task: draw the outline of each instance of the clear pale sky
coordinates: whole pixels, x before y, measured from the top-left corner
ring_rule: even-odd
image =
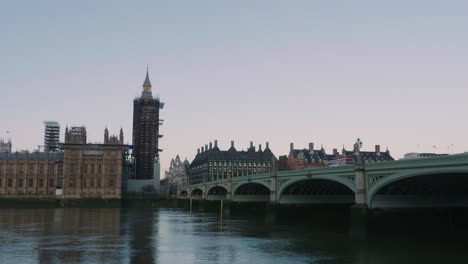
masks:
[[[171,158],[177,154],[192,161],[198,147],[217,139],[222,150],[228,148],[231,140],[235,140],[237,149],[246,149],[251,140],[257,145],[268,141],[276,156],[288,154],[290,141],[298,148],[306,148],[309,141],[331,153],[333,148],[351,148],[357,137],[362,138],[364,150],[373,150],[375,143],[388,148],[396,159],[408,152],[454,153],[468,151],[468,1],[259,1],[255,0],[235,1],[19,1],[2,1],[0,6],[0,137],[11,137],[14,150],[34,149],[43,143],[43,120],[57,120],[62,126],[61,140],[66,126],[86,125],[90,142],[102,142],[105,125],[113,134],[123,127],[127,142],[131,143],[133,98],[141,93],[147,64],[154,90],[166,104],[160,116],[165,120],[160,132],[165,135],[160,142],[162,169],[167,169]]]

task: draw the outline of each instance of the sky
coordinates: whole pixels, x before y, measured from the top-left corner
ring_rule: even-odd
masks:
[[[227,149],[233,139],[238,150],[247,149],[250,141],[265,146],[266,140],[277,157],[289,153],[289,143],[294,142],[296,148],[307,148],[309,141],[331,153],[333,148],[351,149],[358,136],[362,140],[364,150],[372,150],[377,143],[385,150],[387,146],[392,156],[397,159],[409,152],[455,153],[468,151],[468,33],[468,1],[300,1],[251,0],[229,1],[210,0],[176,1],[26,1],[0,1],[0,138],[11,138],[14,150],[34,149],[43,144],[43,120],[53,120],[61,123],[61,140],[66,126],[86,125],[90,142],[102,142],[105,126],[115,135],[122,126],[127,143],[131,143],[133,99],[141,94],[147,64],[154,93],[166,104],[160,115],[164,122],[159,131],[165,136],[160,140],[162,171],[168,169],[170,160],[179,154],[181,158],[193,159],[198,148],[216,139],[221,149]]]

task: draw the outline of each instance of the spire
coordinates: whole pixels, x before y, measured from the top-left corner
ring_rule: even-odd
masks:
[[[149,77],[149,67],[147,67],[147,71],[145,80],[143,86],[144,87],[151,87],[151,83]]]
[[[147,71],[145,80],[143,84],[143,92],[144,96],[145,94],[147,95],[151,95],[152,91],[151,91],[152,86],[149,78],[149,69],[147,66]]]

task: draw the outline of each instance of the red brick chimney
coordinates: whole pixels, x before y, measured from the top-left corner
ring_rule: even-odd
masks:
[[[290,143],[290,151],[292,152],[294,148],[294,143]]]
[[[375,151],[377,155],[380,155],[380,145],[375,145]]]
[[[314,143],[309,143],[309,151],[313,151],[314,149]]]
[[[333,155],[335,156],[339,156],[339,154],[336,148],[334,148],[333,151]]]

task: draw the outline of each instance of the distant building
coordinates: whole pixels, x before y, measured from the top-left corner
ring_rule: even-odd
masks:
[[[120,198],[121,194],[121,187],[126,157],[127,148],[123,143],[123,132],[121,128],[119,137],[115,136],[110,136],[106,127],[104,134],[104,144],[86,144],[86,127],[74,127],[70,130],[66,129],[65,141],[63,145],[63,193],[64,197],[99,197]]]
[[[327,166],[328,161],[334,157],[333,155],[327,155],[323,147],[319,149],[314,149],[314,143],[309,143],[309,148],[299,149],[294,149],[294,144],[290,142],[290,151],[287,156],[287,160],[286,165],[288,170],[292,170],[308,168],[315,168]],[[283,169],[284,165],[280,167]]]
[[[436,157],[447,156],[450,154],[446,154],[428,153],[406,153],[408,154],[404,154],[404,158],[401,159],[414,159],[425,158]]]
[[[371,163],[389,161],[393,161],[394,159],[390,154],[389,150],[387,149],[386,151],[382,152],[380,148],[380,145],[375,145],[375,151],[363,151],[359,150],[360,155],[364,163]],[[355,158],[356,149],[351,150],[353,151],[348,151],[343,148],[342,150],[341,157],[346,158]]]
[[[335,148],[331,154],[326,153],[323,147],[319,149],[314,149],[314,143],[309,143],[309,148],[299,149],[294,149],[294,144],[290,142],[290,153],[286,156],[281,156],[279,159],[279,170],[293,170],[309,168],[327,167],[329,161],[336,158],[351,158],[355,159],[355,154],[356,150],[348,151],[343,148],[341,154]],[[375,145],[375,151],[360,151],[359,153],[364,163],[369,163],[395,160],[391,156],[388,150],[384,152],[380,152],[380,145]]]
[[[237,151],[234,146],[234,141],[231,141],[231,147],[225,151],[220,150],[215,139],[213,148],[212,143],[206,145],[197,151],[197,155],[189,166],[188,171],[189,183],[194,184],[240,176],[264,173],[271,172],[273,169],[273,161],[277,160],[273,153],[271,151],[267,141],[265,150],[263,150],[260,144],[258,151],[254,148],[252,141],[247,151]]]
[[[60,130],[60,126],[58,122],[52,121],[44,121],[45,128],[44,129],[44,150],[50,152],[54,152],[58,151],[59,146]]]
[[[4,140],[0,138],[0,153],[6,153],[4,152],[11,153],[12,147],[12,145],[11,140],[5,141]]]
[[[165,172],[165,179],[167,179],[167,185],[170,187],[166,190],[168,194],[175,194],[177,193],[177,189],[188,185],[188,181],[187,170],[190,164],[187,160],[181,161],[181,160],[178,154],[176,158],[171,160],[169,170]]]
[[[134,156],[136,167],[136,180],[146,180],[153,179],[154,173],[154,167],[155,161],[159,161],[159,138],[163,136],[159,134],[159,125],[163,121],[159,119],[159,112],[163,107],[164,104],[156,97],[152,97],[152,86],[149,77],[148,70],[146,76],[143,86],[143,91],[141,97],[134,99],[133,126],[133,150],[132,155]]]

